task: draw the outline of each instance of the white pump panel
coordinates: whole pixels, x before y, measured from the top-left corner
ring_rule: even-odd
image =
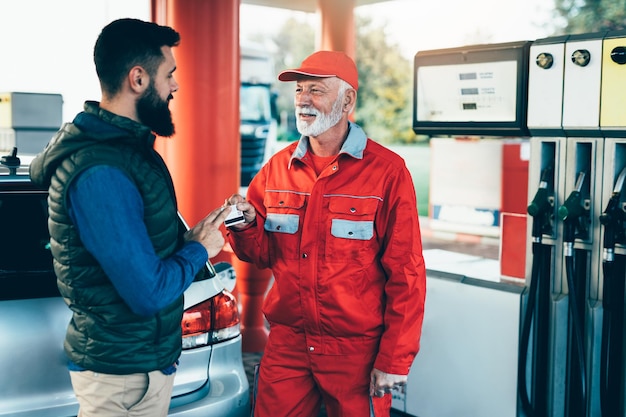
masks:
[[[563,127],[568,136],[593,135],[599,135],[600,99],[602,59],[602,36],[595,39],[577,37],[573,36],[566,42],[565,55],[564,90],[563,113]]]
[[[563,94],[563,85],[565,50],[565,37],[536,42],[530,47],[529,70],[528,109],[527,123],[532,135],[535,130],[542,131],[553,131],[557,132],[562,130]],[[560,43],[555,41],[561,39]]]

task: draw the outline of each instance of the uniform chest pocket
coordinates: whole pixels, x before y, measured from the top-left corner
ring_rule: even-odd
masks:
[[[295,214],[287,214],[271,213],[267,213],[267,217],[265,221],[264,228],[266,231],[271,232],[294,234],[298,231],[299,219],[299,215]]]
[[[370,240],[373,236],[373,221],[354,221],[338,219],[332,219],[331,228],[331,234],[335,237],[340,238],[362,240]]]
[[[351,197],[335,196],[330,198],[329,204],[330,222],[330,235],[327,239],[325,251],[327,258],[345,261],[365,261],[377,253],[377,242],[374,238],[374,220],[380,199],[373,197],[359,198]]]
[[[277,258],[290,259],[297,259],[300,249],[300,222],[305,205],[307,195],[282,191],[280,192],[266,192],[264,199],[264,204],[267,210],[264,228],[268,233],[270,241],[270,257],[273,263]]]

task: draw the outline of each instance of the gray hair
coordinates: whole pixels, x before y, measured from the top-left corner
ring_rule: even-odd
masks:
[[[339,82],[340,82],[338,90],[337,100],[343,99],[345,92],[349,89],[353,89],[353,88],[349,83],[342,79],[338,78]],[[350,110],[349,114],[351,114],[354,110],[356,106],[356,103],[353,103],[352,107]]]

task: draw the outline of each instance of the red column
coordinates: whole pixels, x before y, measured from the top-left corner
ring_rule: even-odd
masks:
[[[240,180],[239,86],[239,1],[223,0],[151,0],[153,21],[171,26],[181,34],[181,43],[174,51],[178,69],[173,73],[181,87],[170,104],[177,132],[172,139],[158,139],[157,148],[164,158],[173,176],[180,210],[191,226],[216,207],[222,205],[225,198],[238,191]],[[231,262],[235,268],[237,276],[236,294],[241,304],[242,345],[244,351],[263,351],[268,334],[260,307],[271,276],[271,270],[260,270],[252,265],[238,260],[231,252],[223,251],[215,260]]]
[[[318,0],[318,12],[320,15],[321,28],[320,32],[321,36],[320,45],[321,50],[343,51],[354,59],[355,57],[355,31],[354,14],[355,0],[344,0],[340,1],[334,0]]]
[[[320,41],[319,50],[343,51],[356,61],[356,35],[354,14],[355,0],[318,0],[318,12],[320,15]],[[355,121],[355,111],[350,116],[350,120]]]
[[[269,334],[262,311],[262,306],[269,283],[272,277],[272,273],[270,269],[260,269],[250,263],[239,260],[234,254],[232,260],[237,275],[236,296],[241,305],[240,324],[242,339],[242,352],[263,352],[266,344]]]
[[[169,139],[160,139],[157,148],[165,158],[173,177],[180,210],[191,226],[215,208],[223,204],[224,199],[238,190],[240,169],[239,110],[239,2],[218,0],[152,0],[152,16],[158,23],[170,25],[181,34],[181,43],[174,51],[178,70],[173,74],[181,87],[170,104],[177,134]]]

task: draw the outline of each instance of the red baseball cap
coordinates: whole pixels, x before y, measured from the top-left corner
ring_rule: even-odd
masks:
[[[279,73],[278,78],[281,81],[296,81],[305,76],[325,78],[330,77],[337,77],[345,81],[349,84],[356,90],[358,90],[358,72],[355,63],[348,55],[343,52],[333,51],[317,51],[302,61],[301,68],[285,70]]]

